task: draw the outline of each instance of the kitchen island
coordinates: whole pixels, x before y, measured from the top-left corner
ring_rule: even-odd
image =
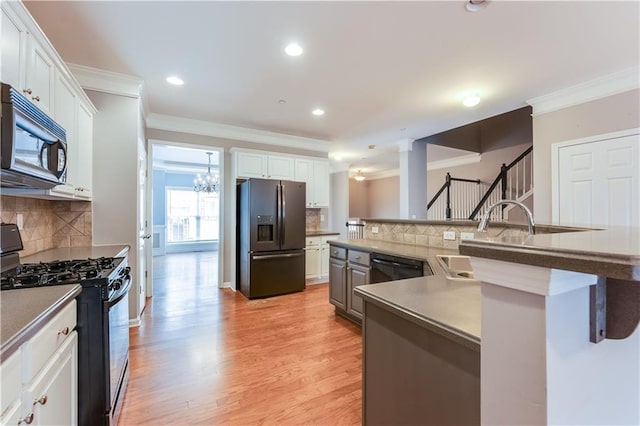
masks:
[[[598,230],[517,237],[492,237],[461,242],[459,249],[461,254],[471,256],[474,274],[482,282],[481,409],[481,424],[640,424],[640,333],[638,326],[640,319],[640,228],[613,228],[609,230]]]

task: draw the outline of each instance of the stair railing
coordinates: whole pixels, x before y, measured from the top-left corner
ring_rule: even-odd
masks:
[[[467,219],[474,220],[483,215],[490,205],[501,199],[511,199],[518,200],[525,197],[532,191],[533,185],[532,173],[533,169],[532,160],[533,145],[526,150],[508,165],[503,163],[497,176],[471,213]],[[492,214],[491,220],[502,220],[504,217],[504,206]]]
[[[451,177],[450,173],[446,173],[445,182],[427,205],[427,218],[433,220],[452,219],[461,219],[466,217],[478,200],[482,189],[482,182],[478,180],[458,178]]]

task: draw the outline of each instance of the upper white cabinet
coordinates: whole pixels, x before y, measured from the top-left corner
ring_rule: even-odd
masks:
[[[256,178],[275,179],[292,180],[294,176],[294,158],[292,157],[240,151],[236,157],[236,175],[240,178]]]
[[[329,164],[328,160],[315,160],[307,158],[295,158],[295,180],[306,182],[307,186],[306,191],[306,206],[309,208],[314,208],[329,207]]]
[[[52,115],[52,101],[54,97],[54,78],[55,68],[53,60],[47,54],[34,38],[29,33],[28,42],[28,59],[26,69],[25,86],[22,90],[24,95],[32,102],[47,114]]]
[[[12,11],[3,7],[1,13],[0,63],[1,76],[3,82],[24,90],[24,75],[26,68],[26,51],[27,33],[25,28],[21,22]]]
[[[67,136],[67,167],[66,184],[57,186],[50,190],[34,192],[17,189],[10,190],[11,194],[41,198],[91,199],[92,173],[93,115],[96,111],[91,102],[55,50],[22,3],[23,2],[0,2],[2,14],[1,29],[0,61],[2,81],[21,91],[26,98],[52,118],[65,129]]]

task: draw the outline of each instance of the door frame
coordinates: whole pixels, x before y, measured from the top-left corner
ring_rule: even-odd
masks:
[[[223,268],[224,262],[225,232],[225,190],[226,186],[225,175],[225,149],[222,147],[189,143],[178,142],[171,140],[153,139],[149,139],[149,152],[147,166],[148,179],[147,184],[149,188],[148,193],[148,204],[149,206],[147,214],[148,223],[153,227],[153,167],[154,149],[156,145],[173,146],[179,148],[197,149],[203,152],[217,152],[219,157],[219,180],[220,184],[219,223],[218,258],[218,276],[217,278],[218,288],[223,288],[224,284],[223,280],[224,272]],[[149,281],[150,286],[147,290],[147,297],[152,297],[153,293],[153,289],[152,280]],[[150,265],[153,265],[152,260]]]
[[[560,200],[559,196],[560,184],[559,167],[560,153],[560,149],[570,146],[579,145],[637,135],[640,135],[640,128],[633,128],[620,131],[597,135],[555,143],[551,145],[551,169],[552,179],[551,183],[552,209],[552,224],[558,224],[560,216]],[[535,188],[534,195],[535,197]]]

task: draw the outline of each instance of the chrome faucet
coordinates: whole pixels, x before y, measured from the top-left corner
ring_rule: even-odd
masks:
[[[527,217],[528,221],[528,231],[529,235],[535,235],[535,225],[532,213],[529,208],[522,203],[517,201],[511,200],[500,200],[489,207],[488,211],[485,214],[477,228],[477,232],[486,232],[492,211],[497,207],[507,204],[512,204],[520,207],[525,213]]]

